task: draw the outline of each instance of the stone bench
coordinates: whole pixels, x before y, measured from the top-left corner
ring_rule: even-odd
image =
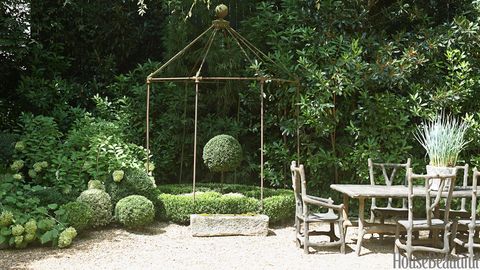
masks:
[[[232,236],[236,235],[247,236],[267,236],[268,230],[269,217],[265,215],[239,215],[217,214],[194,214],[190,216],[190,226],[193,236],[207,237],[210,236]]]

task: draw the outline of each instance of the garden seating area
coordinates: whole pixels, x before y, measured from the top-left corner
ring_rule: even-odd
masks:
[[[309,196],[306,192],[306,183],[303,165],[296,167],[296,161],[292,161],[292,179],[295,191],[297,204],[295,226],[298,246],[303,246],[305,253],[309,254],[309,246],[341,246],[340,252],[344,254],[345,236],[348,227],[353,227],[348,215],[349,198],[359,199],[358,221],[355,226],[357,229],[355,254],[360,255],[363,239],[366,234],[377,234],[381,242],[384,238],[384,234],[395,234],[395,253],[399,254],[401,248],[405,251],[408,262],[412,259],[412,253],[420,251],[436,252],[444,254],[446,260],[450,260],[451,254],[455,254],[456,246],[468,247],[468,258],[474,259],[473,247],[478,247],[478,232],[476,204],[477,198],[477,179],[480,175],[476,168],[472,172],[472,181],[470,186],[455,187],[456,174],[444,175],[422,175],[414,174],[411,168],[406,168],[407,185],[344,185],[340,184],[332,185],[333,189],[344,194],[344,204],[334,205],[332,199],[325,199]],[[387,200],[388,205],[392,204],[393,199],[397,199],[401,205],[406,197],[408,203],[400,209],[406,210],[407,214],[403,213],[390,219],[390,224],[386,224],[383,216],[380,224],[374,222],[376,217],[372,215],[369,223],[364,218],[365,202],[368,198],[374,199],[383,198]],[[308,224],[321,222],[330,224],[330,230],[327,234],[331,240],[320,243],[310,243],[309,236],[316,234],[325,234],[325,232],[310,232]],[[460,198],[464,204],[467,197],[472,208],[467,213],[470,218],[462,219],[449,214],[453,198]],[[428,242],[429,246],[415,246],[414,242],[420,242],[420,234],[422,232],[428,231],[427,237],[421,240]],[[321,213],[316,213],[309,210],[309,205],[314,205],[329,211]],[[432,184],[435,180],[440,181],[438,189],[432,189]],[[426,211],[421,209],[418,199],[423,200]],[[339,224],[337,230],[339,237],[335,235],[335,224]],[[461,233],[456,228],[461,225],[464,229]],[[406,237],[406,241],[401,241],[400,234]],[[440,205],[444,208],[440,216]],[[419,187],[417,179],[421,179]],[[333,213],[332,209],[336,209],[336,214]],[[386,180],[390,179],[385,173]]]

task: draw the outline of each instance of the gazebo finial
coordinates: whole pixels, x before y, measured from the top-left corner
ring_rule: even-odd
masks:
[[[219,4],[215,9],[216,18],[219,19],[224,19],[228,14],[228,7],[224,4]]]
[[[220,5],[216,6],[215,11],[216,20],[213,21],[213,26],[217,29],[224,29],[229,27],[229,22],[224,19],[228,14],[228,7],[224,4],[218,4]]]

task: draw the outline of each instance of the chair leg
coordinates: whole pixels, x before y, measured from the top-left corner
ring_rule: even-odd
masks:
[[[469,259],[472,260],[474,259],[474,254],[473,250],[474,244],[474,240],[475,228],[469,225],[469,230],[468,245]]]
[[[385,219],[386,218],[382,215],[380,218],[380,224],[384,225]],[[382,240],[384,239],[384,235],[383,233],[379,233],[379,239]]]
[[[413,233],[411,228],[410,227],[407,231],[406,251],[407,255],[407,262],[409,266],[412,259],[412,239]]]
[[[398,223],[396,226],[395,236],[394,249],[394,255],[399,254],[399,247],[397,245],[397,240],[401,239],[400,238],[400,227]]]
[[[305,221],[304,222],[304,253],[307,254],[309,253],[309,223]]]
[[[330,229],[329,234],[330,242],[334,242],[336,239],[335,229],[335,225],[332,221],[330,224]]]
[[[370,223],[374,223],[375,221],[375,216],[374,211],[370,211]]]
[[[450,225],[447,225],[443,233],[443,240],[444,244],[443,249],[445,252],[445,256],[444,260],[447,261],[449,260],[450,251],[450,247],[451,231]]]
[[[439,237],[439,231],[437,229],[433,229],[431,230],[432,236],[432,246],[434,247],[438,247]]]
[[[360,255],[363,239],[365,234],[365,230],[363,228],[359,228],[358,232],[357,247],[356,252],[358,257]]]
[[[301,234],[300,219],[299,221],[298,217],[295,217],[295,240],[297,247],[301,247],[301,242],[299,238],[299,237]]]
[[[345,254],[345,237],[343,225],[343,221],[339,221],[338,224],[339,231],[341,244],[340,247],[340,252],[343,254]]]
[[[456,255],[456,247],[457,245],[454,240],[456,237],[457,232],[458,224],[457,222],[454,222],[452,226],[452,234],[450,238],[451,248],[451,254]]]

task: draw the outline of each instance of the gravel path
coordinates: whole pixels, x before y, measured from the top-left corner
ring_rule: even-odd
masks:
[[[121,228],[109,228],[98,231],[89,232],[84,236],[76,240],[71,248],[62,250],[45,247],[31,248],[24,250],[0,250],[0,269],[34,269],[38,270],[87,269],[209,269],[321,269],[393,269],[393,238],[387,238],[381,242],[377,239],[365,240],[365,244],[360,257],[356,256],[353,251],[356,232],[355,228],[349,229],[347,240],[348,246],[346,255],[340,254],[338,248],[322,249],[306,256],[301,249],[296,247],[294,240],[294,227],[281,227],[272,229],[268,237],[223,237],[201,238],[192,237],[187,226],[180,226],[175,224],[157,223],[141,233],[127,231]]]

